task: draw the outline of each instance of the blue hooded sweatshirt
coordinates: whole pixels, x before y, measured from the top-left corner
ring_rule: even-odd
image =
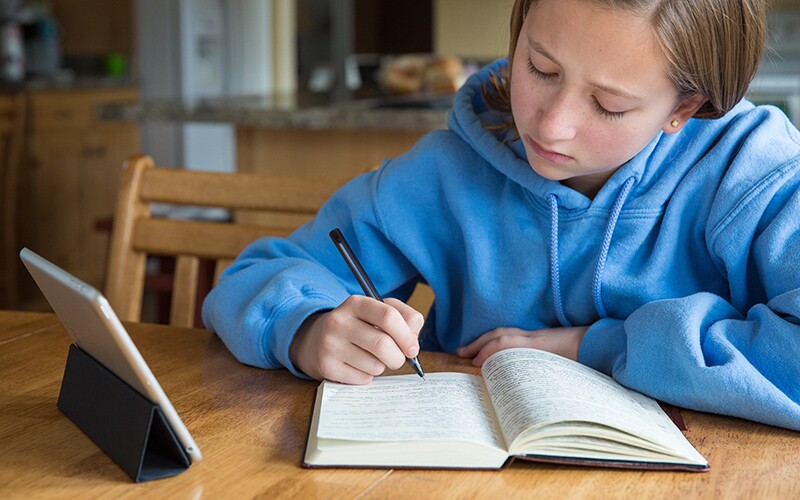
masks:
[[[313,313],[334,308],[360,289],[327,233],[339,226],[382,294],[406,299],[418,280],[430,284],[436,299],[419,340],[423,349],[449,352],[500,326],[530,330],[562,326],[589,326],[579,350],[579,361],[611,376],[624,385],[676,406],[736,416],[800,431],[800,133],[777,108],[742,102],[719,120],[689,120],[679,134],[658,134],[644,149],[615,172],[593,199],[532,171],[520,141],[508,142],[483,126],[505,118],[487,107],[480,92],[490,73],[507,63],[501,59],[471,77],[457,94],[447,130],[431,131],[404,155],[384,162],[379,170],[355,178],[332,197],[313,220],[285,239],[265,238],[251,244],[230,267],[204,303],[203,319],[241,362],[264,368],[284,367],[303,377],[290,361],[288,348],[300,324]]]

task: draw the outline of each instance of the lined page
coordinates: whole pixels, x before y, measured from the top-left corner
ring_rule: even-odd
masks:
[[[473,375],[457,373],[430,373],[424,381],[415,375],[378,377],[368,386],[349,386],[326,381],[323,394],[318,433],[318,438],[362,441],[457,440],[474,442],[506,450],[504,442],[481,378]]]

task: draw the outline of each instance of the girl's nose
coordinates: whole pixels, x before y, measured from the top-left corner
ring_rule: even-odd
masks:
[[[551,99],[545,102],[539,112],[539,122],[538,126],[541,139],[554,142],[573,139],[576,135],[577,123],[580,113],[577,106],[573,105],[569,96],[562,92],[554,95]]]

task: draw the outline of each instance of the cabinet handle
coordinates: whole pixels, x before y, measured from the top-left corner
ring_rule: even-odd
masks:
[[[87,147],[82,150],[82,156],[85,158],[97,158],[101,157],[106,156],[107,150],[105,146],[99,146],[95,147]]]
[[[75,116],[74,110],[68,109],[59,109],[55,111],[55,113],[56,117],[63,120],[71,119]]]

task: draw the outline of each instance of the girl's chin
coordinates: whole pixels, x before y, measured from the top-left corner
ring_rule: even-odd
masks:
[[[565,172],[561,169],[548,166],[538,165],[534,163],[529,163],[533,171],[543,178],[554,181],[562,181],[569,178],[575,176],[570,173]]]

